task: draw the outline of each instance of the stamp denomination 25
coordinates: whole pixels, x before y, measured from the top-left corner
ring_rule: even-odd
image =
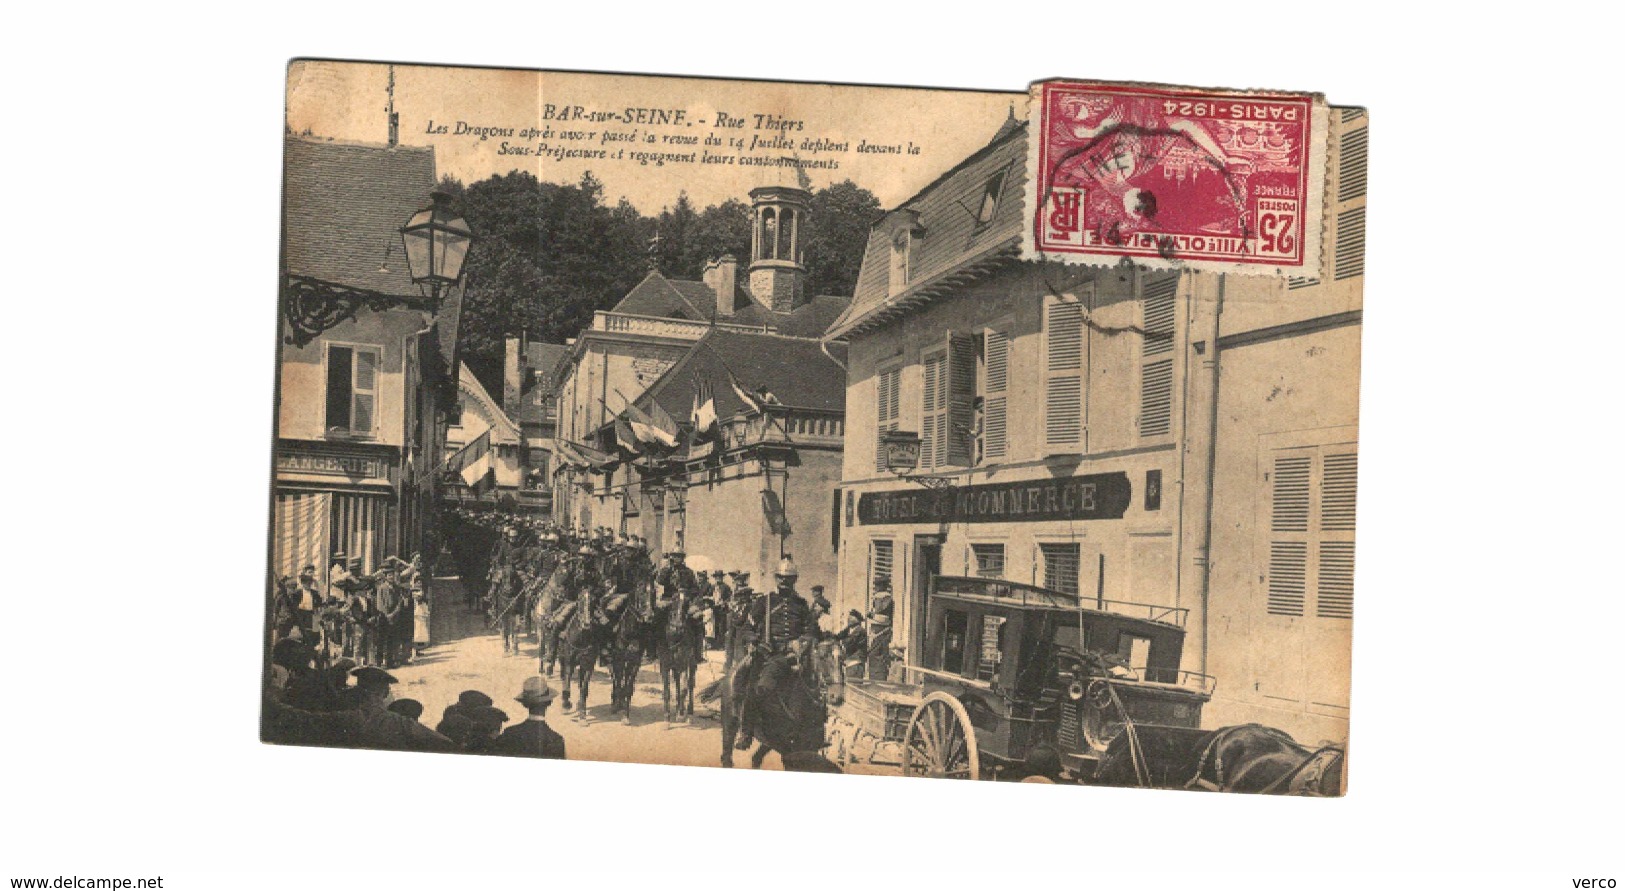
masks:
[[[1260,274],[1300,274],[1318,267],[1325,182],[1326,107],[1321,97],[1311,94],[1205,91],[1139,85],[1054,81],[1035,84],[1032,91],[1035,131],[1029,145],[1029,169],[1024,251],[1027,258],[1103,264],[1125,257],[1149,267],[1181,267]]]

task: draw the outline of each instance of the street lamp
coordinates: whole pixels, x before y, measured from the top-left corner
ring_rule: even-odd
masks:
[[[414,215],[401,230],[412,281],[427,288],[428,294],[437,306],[442,287],[454,286],[459,279],[473,236],[466,222],[450,208],[450,194],[438,187],[431,192],[433,204]]]

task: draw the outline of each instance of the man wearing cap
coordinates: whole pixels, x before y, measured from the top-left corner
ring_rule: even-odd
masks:
[[[375,603],[377,615],[377,647],[379,658],[384,667],[392,669],[398,666],[402,651],[402,630],[409,630],[410,620],[407,600],[402,589],[397,583],[395,557],[386,559],[375,585]]]
[[[266,735],[278,741],[312,742],[327,741],[344,746],[415,751],[455,751],[456,747],[452,740],[420,724],[416,720],[389,710],[390,687],[397,680],[385,670],[369,666],[353,670],[357,707],[351,711],[329,712],[313,712],[268,702],[272,728]]]
[[[790,554],[785,554],[774,573],[777,590],[757,597],[750,607],[746,622],[755,636],[755,643],[740,670],[743,683],[736,683],[733,690],[737,712],[741,717],[739,733],[734,747],[747,749],[754,734],[754,699],[774,695],[781,682],[798,669],[802,657],[816,632],[810,607],[795,588],[799,573]]]
[[[685,563],[686,555],[680,548],[666,553],[667,562],[660,567],[655,576],[655,584],[661,589],[661,599],[670,600],[676,597],[679,592],[691,595],[697,591],[698,585],[694,572]]]
[[[488,750],[490,754],[508,756],[560,759],[566,759],[565,739],[549,727],[545,719],[545,712],[555,696],[545,679],[539,676],[533,676],[526,679],[516,700],[527,708],[528,716],[525,720],[503,731]]]
[[[868,616],[869,624],[867,663],[867,676],[871,679],[887,681],[892,658],[890,650],[893,634],[892,622],[895,605],[890,589],[890,577],[880,576],[875,581],[876,589]]]
[[[729,615],[733,592],[725,580],[725,572],[719,568],[711,571],[712,609],[715,639],[712,646],[725,645],[729,638]]]
[[[847,667],[848,679],[862,679],[864,675],[864,666],[868,650],[868,635],[864,623],[864,614],[855,608],[848,612],[846,625],[833,636],[839,646],[843,664]]]
[[[826,626],[826,621],[830,615],[832,609],[832,605],[825,595],[825,587],[821,585],[816,585],[811,588],[812,597],[810,607],[811,629],[820,639],[829,637],[835,630]]]

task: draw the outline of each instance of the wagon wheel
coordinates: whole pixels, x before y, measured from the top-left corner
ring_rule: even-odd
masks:
[[[902,756],[904,775],[976,780],[979,776],[979,754],[973,728],[963,705],[955,697],[939,691],[931,693],[913,713],[904,738]]]

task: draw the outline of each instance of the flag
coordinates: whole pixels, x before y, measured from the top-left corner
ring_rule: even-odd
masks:
[[[677,446],[677,426],[657,404],[653,404],[654,410],[660,415],[665,416],[666,425],[662,425],[658,418],[639,409],[629,401],[625,410],[625,419],[640,441],[652,444],[658,444],[669,450]]]
[[[491,447],[491,430],[487,429],[484,433],[469,442],[447,459],[447,469],[457,473],[465,485],[479,492],[487,491],[495,485],[495,470]]]
[[[624,417],[617,417],[613,423],[615,443],[619,450],[626,456],[627,460],[631,460],[640,456],[642,452],[639,446],[639,441]]]
[[[693,443],[715,442],[718,438],[719,428],[714,396],[710,381],[701,379],[696,376],[694,380],[694,399],[691,417],[693,429]]]
[[[744,406],[747,411],[760,411],[761,407],[760,401],[745,388],[731,372],[729,372],[729,381],[735,395]]]

